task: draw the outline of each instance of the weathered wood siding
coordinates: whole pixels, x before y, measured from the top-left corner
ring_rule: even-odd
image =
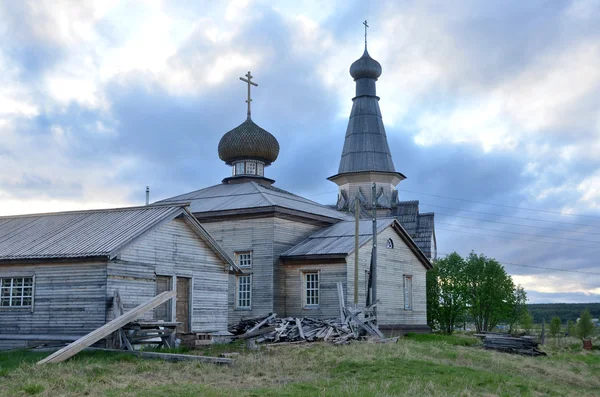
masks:
[[[305,223],[279,218],[275,218],[274,233],[273,254],[274,278],[275,282],[274,295],[274,311],[280,316],[289,316],[286,304],[286,277],[282,267],[279,264],[279,256],[283,253],[304,240],[325,226],[321,224],[311,223]]]
[[[120,254],[119,260],[110,262],[107,267],[108,284],[106,299],[111,300],[115,289],[119,289],[121,298],[126,310],[140,304],[154,296],[156,292],[156,275],[165,275],[173,277],[191,278],[191,331],[196,332],[210,332],[225,331],[227,327],[227,309],[228,269],[223,262],[193,231],[182,219],[175,219],[154,229],[124,249]],[[147,313],[146,317],[151,319],[154,313]]]
[[[426,270],[416,256],[406,245],[390,226],[378,235],[378,298],[381,302],[378,306],[378,320],[380,324],[426,325],[426,290],[425,286]],[[372,243],[369,242],[359,249],[359,307],[364,307],[366,299],[367,272],[370,266]],[[347,302],[353,303],[354,295],[354,254],[348,256],[347,261],[348,276],[347,281]],[[404,275],[412,275],[412,310],[404,310]],[[394,248],[389,250],[386,246],[389,237],[394,243]]]
[[[321,264],[304,264],[282,265],[284,275],[286,288],[285,302],[287,310],[285,316],[304,317],[327,318],[336,318],[340,315],[337,291],[337,282],[341,281],[345,291],[346,287],[346,263],[323,263]],[[316,308],[304,308],[303,295],[304,286],[303,279],[303,272],[312,272],[319,271],[319,306]]]
[[[246,251],[252,251],[252,268],[245,267],[241,269],[247,274],[252,274],[252,299],[251,310],[243,309],[236,309],[235,305],[236,293],[236,276],[231,275],[229,279],[228,305],[229,311],[229,323],[236,323],[242,318],[254,317],[265,315],[273,311],[274,265],[273,267],[274,217],[270,216],[266,218],[229,220],[218,222],[203,222],[204,227],[231,257],[235,259],[235,252]]]
[[[105,324],[106,308],[106,264],[101,262],[74,262],[72,263],[52,263],[8,265],[0,265],[0,277],[24,277],[35,276],[34,291],[33,311],[29,308],[12,308],[0,307],[0,335],[84,335]],[[24,342],[12,342],[0,341],[2,347],[22,346]]]

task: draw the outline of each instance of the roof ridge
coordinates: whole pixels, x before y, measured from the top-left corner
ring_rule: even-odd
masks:
[[[88,213],[109,212],[128,211],[164,207],[182,207],[190,205],[190,201],[178,201],[180,202],[162,203],[158,203],[139,206],[123,207],[96,209],[72,210],[52,212],[8,215],[0,215],[0,220],[7,219],[47,216],[54,216],[71,214]]]
[[[259,186],[263,186],[254,181],[250,181],[250,182],[264,199],[268,201],[272,206],[273,206],[277,205],[259,188]]]

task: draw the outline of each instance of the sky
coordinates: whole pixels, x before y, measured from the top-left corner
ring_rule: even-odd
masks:
[[[369,20],[369,52],[384,68],[376,89],[396,170],[408,176],[398,187],[401,200],[419,200],[421,212],[434,212],[439,255],[457,251],[464,256],[472,251],[496,258],[527,292],[530,302],[600,302],[600,23],[600,0],[506,1],[282,1],[236,0],[226,1],[0,0],[0,215],[144,204],[147,184],[153,201],[220,183],[231,171],[217,156],[217,145],[222,135],[246,119],[246,87],[238,78],[250,70],[259,86],[253,89],[253,120],[277,137],[281,148],[278,160],[264,172],[281,188],[325,204],[336,203],[337,186],[325,178],[336,175],[355,86],[348,72],[350,64],[362,55],[364,40],[363,20]]]

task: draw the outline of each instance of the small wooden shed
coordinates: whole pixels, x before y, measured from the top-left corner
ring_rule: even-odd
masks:
[[[23,347],[41,341],[73,341],[113,319],[112,302],[115,290],[119,290],[120,297],[126,311],[166,290],[177,289],[177,297],[145,315],[147,320],[181,321],[180,330],[184,332],[225,332],[227,328],[228,309],[227,302],[229,272],[240,272],[229,256],[206,231],[188,210],[184,203],[164,205],[0,217],[0,349]]]

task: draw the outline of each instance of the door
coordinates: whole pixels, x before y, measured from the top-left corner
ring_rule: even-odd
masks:
[[[179,332],[190,332],[190,318],[189,314],[190,300],[190,278],[179,278],[178,276],[177,281],[176,311],[176,321],[181,323],[177,330]]]
[[[154,309],[154,316],[155,320],[161,320],[167,322],[172,321],[171,312],[171,300],[167,301]],[[156,276],[156,295],[168,291],[172,290],[172,278],[168,276]]]

